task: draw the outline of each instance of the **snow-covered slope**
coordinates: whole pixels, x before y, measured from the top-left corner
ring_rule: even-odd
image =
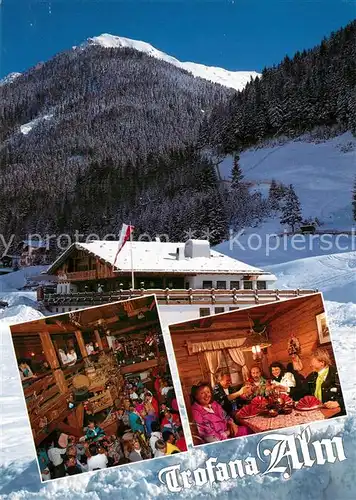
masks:
[[[269,184],[273,178],[287,185],[292,184],[300,200],[304,217],[317,217],[324,222],[323,228],[351,229],[352,223],[351,196],[356,170],[356,138],[350,132],[322,142],[313,141],[307,137],[286,141],[274,146],[266,145],[266,147],[244,151],[240,156],[240,163],[246,180],[254,181],[256,187],[264,193],[268,194]],[[227,157],[219,166],[220,173],[222,178],[228,179],[231,173],[232,163],[231,157]],[[279,224],[275,229],[281,231]]]
[[[41,116],[27,123],[20,126],[20,130],[23,135],[26,135],[31,132],[32,129],[42,122],[50,120],[53,116],[53,114],[49,114],[47,115]]]
[[[21,73],[17,72],[14,72],[10,73],[2,79],[0,81],[0,86],[3,85],[10,83],[12,83],[15,79],[21,75]]]
[[[274,273],[277,277],[276,287],[280,289],[287,288],[302,288],[311,289],[316,288],[322,291],[326,299],[346,303],[356,301],[356,252],[348,252],[344,253],[319,256],[268,266],[268,270]],[[356,304],[352,313],[355,318],[356,308]]]
[[[84,47],[91,45],[99,45],[108,48],[131,48],[147,54],[152,57],[163,60],[177,67],[184,69],[194,75],[210,81],[237,90],[242,90],[250,80],[260,76],[260,74],[254,71],[229,71],[222,68],[206,66],[201,64],[190,62],[182,62],[171,56],[155,48],[148,43],[134,40],[109,34],[104,34],[89,39],[81,46]]]

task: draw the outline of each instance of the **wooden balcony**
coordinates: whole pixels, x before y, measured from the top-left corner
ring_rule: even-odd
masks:
[[[94,270],[90,270],[73,272],[68,272],[58,276],[59,281],[80,281],[95,280],[97,277],[97,272],[94,268]]]
[[[43,302],[45,306],[68,306],[77,307],[97,305],[138,297],[145,295],[155,295],[159,304],[195,304],[199,305],[210,304],[236,304],[251,303],[258,304],[263,303],[317,293],[317,289],[275,290],[243,290],[199,289],[195,290],[191,289],[187,290],[169,289],[139,289],[135,290],[124,290],[100,293],[96,292],[85,292],[66,294],[48,294],[44,296]]]

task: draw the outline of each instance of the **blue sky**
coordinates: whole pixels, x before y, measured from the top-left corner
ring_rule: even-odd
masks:
[[[79,44],[90,36],[108,33],[146,41],[183,61],[188,60],[235,70],[260,70],[264,67],[277,63],[287,54],[292,55],[297,50],[314,46],[325,36],[356,18],[356,0],[114,0],[2,0],[1,11],[1,46],[0,75],[3,76],[13,71],[24,71],[38,62],[47,60],[55,54]]]

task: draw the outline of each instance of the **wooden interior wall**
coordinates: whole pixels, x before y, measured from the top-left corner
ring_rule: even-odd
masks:
[[[205,361],[204,355],[200,353],[189,355],[187,347],[185,343],[187,336],[181,335],[182,342],[175,343],[175,355],[183,394],[189,417],[190,415],[190,395],[192,386],[202,381],[209,381],[209,371]]]
[[[27,359],[31,358],[31,353],[35,353],[36,355],[40,355],[43,353],[43,349],[39,335],[32,335],[27,337],[13,337],[14,346],[17,359],[22,358],[27,358]]]
[[[334,363],[334,358],[331,343],[324,344],[320,345],[316,319],[316,315],[324,312],[323,304],[320,295],[315,295],[307,301],[303,301],[299,303],[295,300],[295,307],[289,311],[272,320],[270,324],[271,328],[269,337],[272,343],[271,347],[267,349],[267,358],[269,364],[274,361],[278,361],[286,365],[292,361],[288,353],[288,341],[292,333],[299,339],[301,347],[301,358],[303,365],[302,375],[308,375],[311,371],[310,366],[310,362],[312,351],[318,347],[322,347],[328,349]]]

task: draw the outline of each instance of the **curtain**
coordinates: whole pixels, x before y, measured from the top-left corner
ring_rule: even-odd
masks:
[[[242,367],[242,375],[245,382],[249,377],[249,370],[246,364],[244,353],[241,349],[237,348],[233,348],[228,350],[229,354],[234,362]]]
[[[246,338],[236,338],[214,341],[209,341],[197,343],[187,342],[187,346],[189,354],[190,355],[200,352],[212,351],[233,348],[239,347],[245,342]]]
[[[215,384],[215,377],[218,370],[220,366],[221,352],[222,351],[207,351],[203,354],[205,354],[205,358],[209,369],[210,375],[210,382],[212,386],[212,388]]]

